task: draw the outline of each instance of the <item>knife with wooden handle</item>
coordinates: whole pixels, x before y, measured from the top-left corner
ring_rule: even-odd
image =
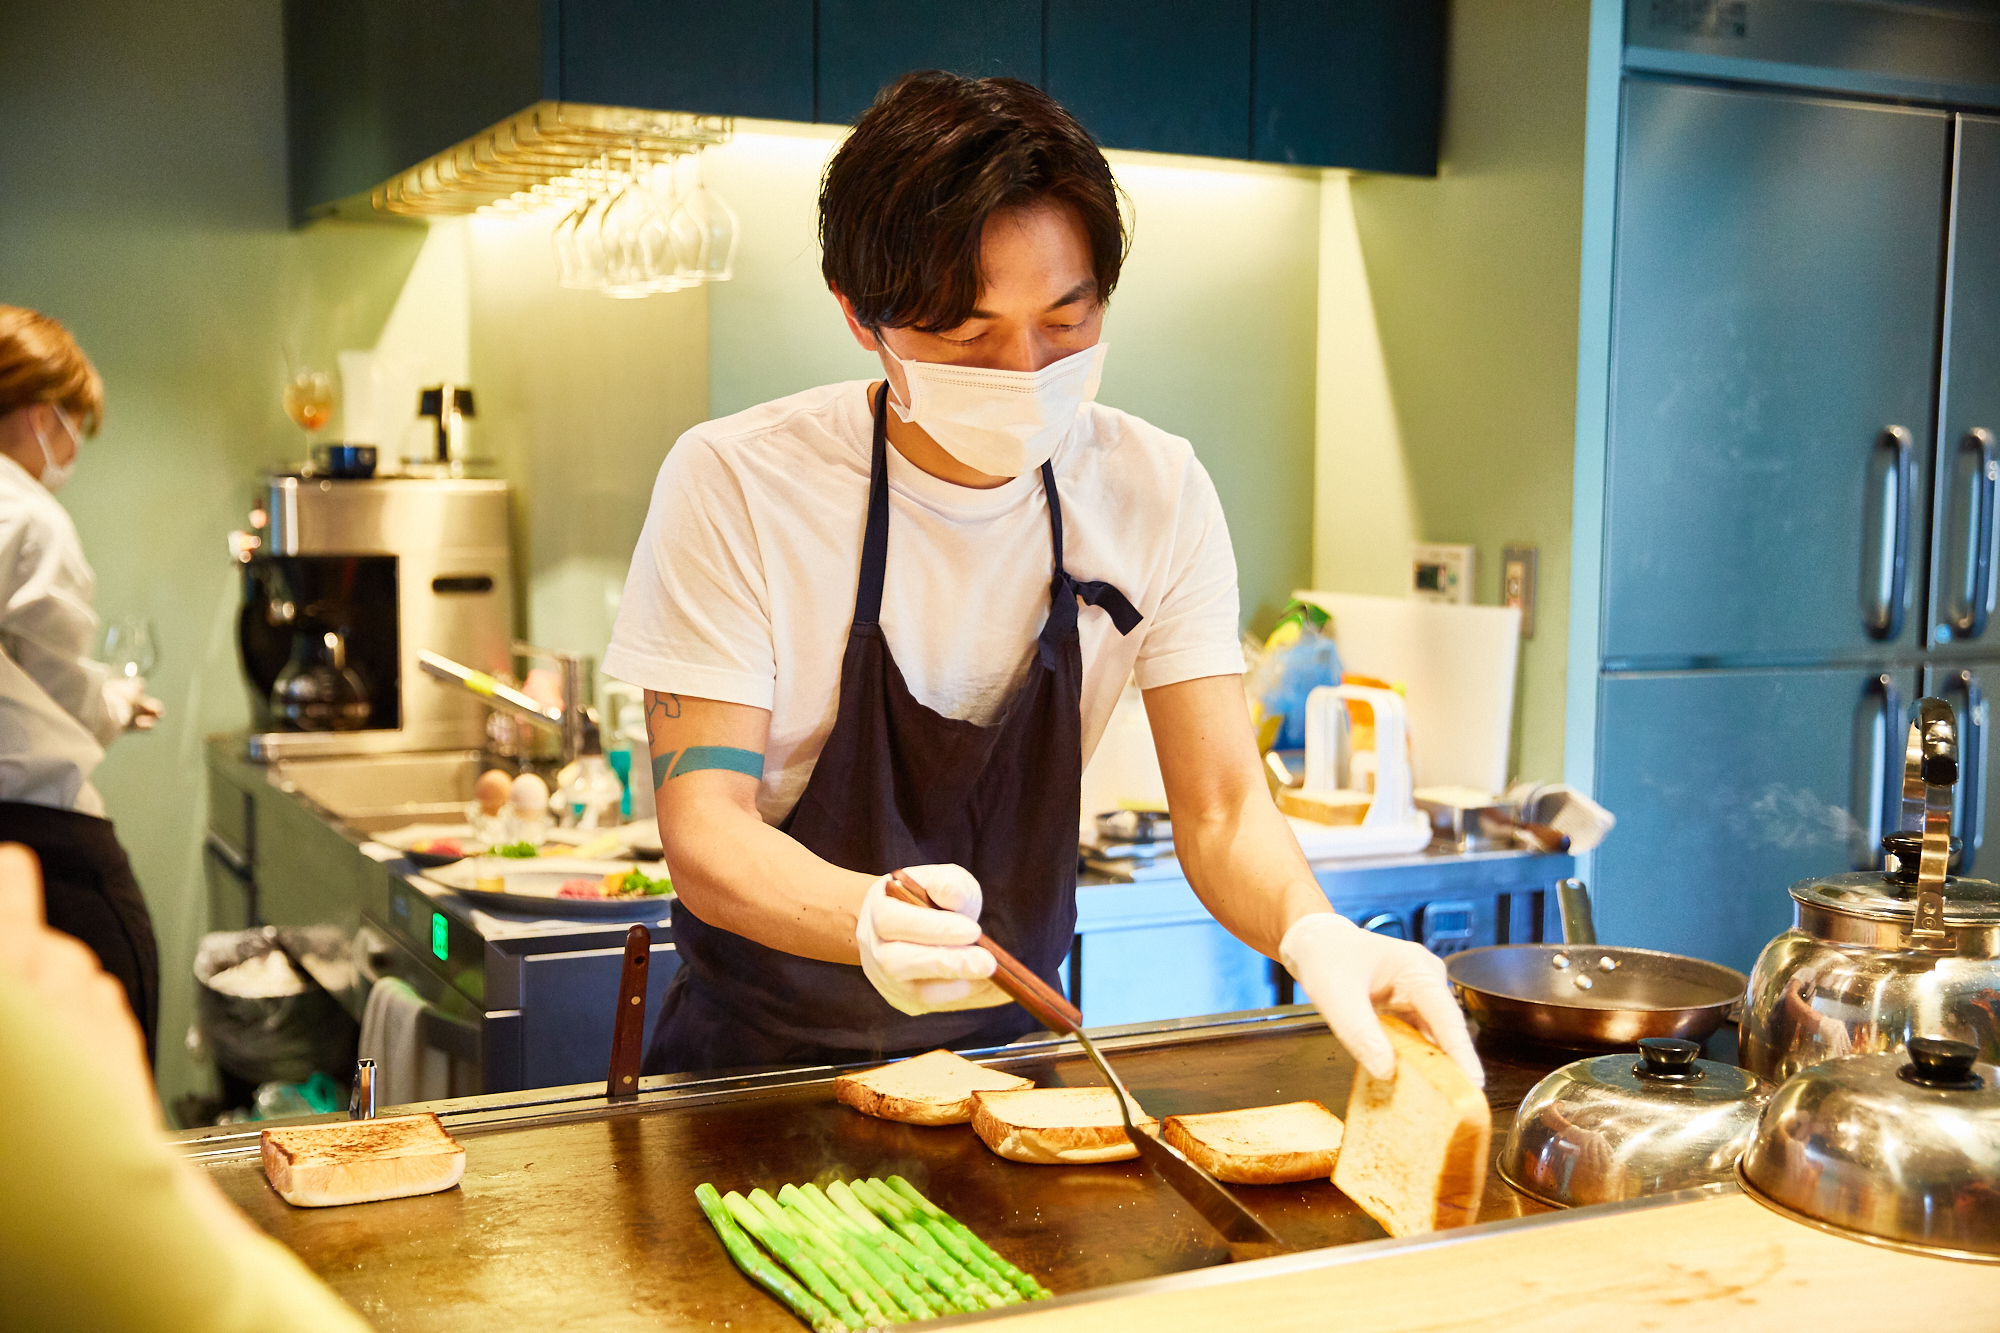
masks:
[[[1131,1112],[1136,1103],[1082,1027],[1082,1015],[1067,999],[983,932],[975,943],[994,957],[997,965],[991,981],[1052,1031],[1074,1037],[1117,1098],[1127,1135],[1146,1165],[1224,1236],[1235,1261],[1287,1252],[1291,1249],[1232,1197],[1218,1181],[1173,1146],[1135,1127]],[[906,904],[935,909],[936,905],[914,879],[899,869],[888,875],[887,893]]]
[[[607,1079],[607,1100],[628,1100],[637,1097],[641,1065],[651,939],[648,927],[634,923],[627,933]]]

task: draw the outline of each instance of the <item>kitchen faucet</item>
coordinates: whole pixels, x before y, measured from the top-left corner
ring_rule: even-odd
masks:
[[[583,754],[601,752],[596,711],[584,701],[594,663],[587,655],[547,649],[516,641],[510,648],[515,656],[552,660],[558,667],[562,701],[560,707],[546,707],[528,695],[482,671],[471,668],[427,650],[419,652],[418,664],[428,675],[474,694],[486,705],[556,732],[561,738],[562,760],[565,767]]]

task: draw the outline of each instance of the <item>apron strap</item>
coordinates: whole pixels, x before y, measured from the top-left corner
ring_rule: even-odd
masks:
[[[860,625],[878,624],[885,579],[889,517],[889,497],[886,458],[886,421],[888,384],[885,378],[874,403],[870,495],[853,623]]]
[[[1077,580],[1068,574],[1064,565],[1064,544],[1060,501],[1051,460],[1041,465],[1041,475],[1050,516],[1054,570],[1052,578],[1051,608],[1041,637],[1045,658],[1053,641],[1066,635],[1076,624],[1075,598],[1107,611],[1121,635],[1128,635],[1144,619],[1121,591],[1108,582]]]

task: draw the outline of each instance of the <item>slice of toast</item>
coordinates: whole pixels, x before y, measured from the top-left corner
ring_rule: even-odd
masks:
[[[1332,1181],[1392,1236],[1400,1237],[1468,1224],[1476,1220],[1482,1200],[1491,1140],[1491,1114],[1484,1096],[1449,1057],[1399,1019],[1385,1015],[1380,1019],[1396,1051],[1396,1074],[1384,1083],[1357,1067],[1347,1112],[1343,1142]]]
[[[434,1112],[413,1115],[264,1129],[259,1137],[265,1173],[276,1192],[290,1204],[303,1207],[332,1206],[413,1196],[447,1190],[461,1182],[466,1152],[445,1130]]]
[[[1086,1087],[973,1093],[971,1119],[974,1132],[998,1155],[1013,1161],[1035,1164],[1089,1164],[1137,1158],[1138,1150],[1126,1136],[1115,1093],[1107,1087]],[[1134,1106],[1134,1125],[1141,1130],[1156,1133],[1160,1124]]]
[[[1338,1158],[1343,1132],[1342,1121],[1318,1101],[1308,1100],[1272,1106],[1166,1117],[1162,1137],[1219,1180],[1227,1183],[1262,1185],[1295,1182],[1330,1176]]]
[[[833,1081],[837,1100],[863,1113],[882,1119],[927,1126],[962,1124],[971,1119],[973,1093],[980,1091],[1001,1091],[1033,1088],[1032,1080],[986,1068],[945,1049],[936,1051],[859,1073],[840,1076]]]

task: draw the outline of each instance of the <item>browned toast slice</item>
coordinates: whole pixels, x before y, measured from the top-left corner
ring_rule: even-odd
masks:
[[[413,1115],[264,1129],[259,1137],[265,1173],[276,1192],[289,1203],[304,1207],[330,1206],[414,1196],[448,1189],[460,1183],[465,1164],[465,1151],[444,1129],[436,1114],[427,1112]]]
[[[972,1123],[975,1132],[996,1154],[1014,1161],[1035,1164],[1084,1164],[1128,1160],[1139,1154],[1125,1133],[1116,1096],[1108,1087],[1086,1087],[974,1093]],[[1139,1112],[1135,1105],[1134,1124],[1142,1130],[1156,1132],[1160,1122]]]
[[[1484,1096],[1450,1058],[1398,1018],[1383,1015],[1381,1021],[1396,1051],[1397,1069],[1390,1081],[1379,1081],[1358,1067],[1347,1111],[1343,1141],[1332,1181],[1391,1235],[1399,1237],[1469,1224],[1477,1218],[1482,1200],[1491,1139],[1491,1115]]]
[[[1342,1121],[1318,1101],[1310,1100],[1277,1105],[1220,1112],[1168,1116],[1161,1137],[1219,1180],[1229,1183],[1262,1185],[1295,1182],[1330,1176],[1338,1159],[1343,1131]]]
[[[986,1068],[945,1049],[935,1051],[859,1073],[839,1076],[834,1083],[837,1100],[863,1113],[883,1119],[919,1125],[934,1126],[966,1123],[972,1115],[972,1095],[979,1091],[1000,1091],[1033,1088],[1032,1080]]]

